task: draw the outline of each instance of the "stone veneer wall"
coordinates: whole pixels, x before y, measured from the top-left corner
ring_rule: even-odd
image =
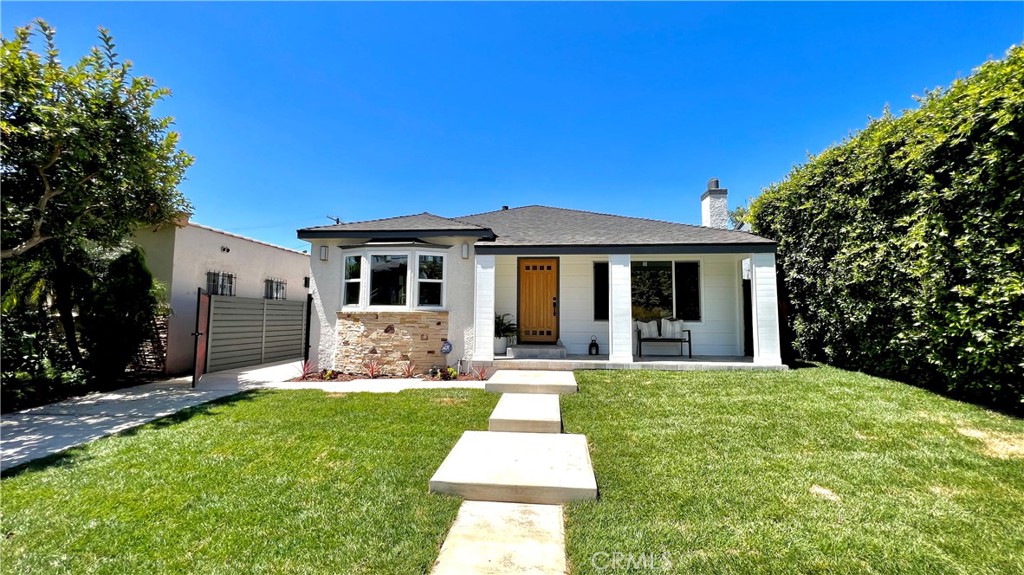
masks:
[[[391,375],[402,375],[407,361],[414,361],[416,373],[425,373],[433,365],[446,366],[447,358],[441,351],[443,341],[448,338],[448,311],[404,311],[400,312],[337,312],[337,347],[333,369],[347,373],[366,374],[364,365],[372,358],[381,362],[382,372]]]

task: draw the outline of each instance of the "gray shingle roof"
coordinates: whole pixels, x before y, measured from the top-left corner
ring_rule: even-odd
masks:
[[[529,247],[672,246],[713,246],[730,247],[753,246],[773,250],[775,242],[747,232],[704,227],[663,221],[536,205],[450,218],[425,213],[374,220],[298,229],[299,238],[361,237],[382,239],[439,236],[466,236],[479,238],[478,247],[482,249]]]
[[[745,232],[713,228],[648,219],[613,215],[544,206],[533,205],[461,217],[457,220],[493,230],[497,237],[492,246],[589,246],[729,244],[760,244],[771,245],[776,242]]]
[[[483,230],[483,228],[473,224],[442,217],[426,212],[418,214],[357,222],[336,224],[306,228],[299,230],[299,232],[312,231],[416,231],[467,230]]]

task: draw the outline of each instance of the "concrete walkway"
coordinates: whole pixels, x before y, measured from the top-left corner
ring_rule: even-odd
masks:
[[[289,382],[301,374],[301,360],[205,374],[196,389],[190,387],[190,376],[150,383],[108,392],[95,393],[0,416],[0,471],[129,429],[194,406],[253,389],[319,389],[329,392],[372,392],[391,393],[409,389],[451,388],[458,387],[482,389],[485,383],[477,381],[427,381],[416,379],[366,379],[347,382]]]
[[[429,481],[429,492],[460,495],[465,499],[431,570],[432,575],[446,575],[451,573],[564,575],[567,571],[562,504],[571,501],[596,499],[599,493],[585,435],[562,434],[559,394],[577,393],[577,385],[572,372],[518,371],[497,371],[485,385],[487,391],[503,394],[491,416],[489,431],[466,431]]]

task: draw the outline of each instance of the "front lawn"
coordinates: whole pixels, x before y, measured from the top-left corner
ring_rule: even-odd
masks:
[[[561,400],[565,432],[588,435],[600,492],[600,501],[571,504],[567,510],[567,546],[573,574],[635,571],[697,573],[1024,573],[1024,422],[883,379],[826,368],[809,368],[785,372],[577,372],[581,393]]]
[[[125,434],[101,440],[31,467],[2,481],[1,562],[4,573],[424,573],[432,565],[461,500],[427,493],[428,480],[465,429],[483,429],[498,397],[474,390],[428,390],[386,394],[328,394],[318,391],[260,392],[193,409]]]

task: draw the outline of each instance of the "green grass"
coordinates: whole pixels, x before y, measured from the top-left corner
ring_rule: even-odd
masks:
[[[1024,573],[1024,422],[893,382],[829,368],[810,368],[784,372],[577,372],[581,393],[562,398],[565,432],[588,435],[600,492],[600,501],[571,504],[567,511],[567,546],[573,574],[625,572],[630,556],[637,571],[689,573]],[[618,556],[620,569],[610,568]]]
[[[329,395],[318,391],[261,392],[190,410],[122,435],[107,438],[32,466],[2,481],[1,560],[4,573],[423,573],[432,564],[460,503],[459,499],[427,494],[427,481],[465,429],[484,429],[497,397],[472,390],[438,390],[382,394]]]

